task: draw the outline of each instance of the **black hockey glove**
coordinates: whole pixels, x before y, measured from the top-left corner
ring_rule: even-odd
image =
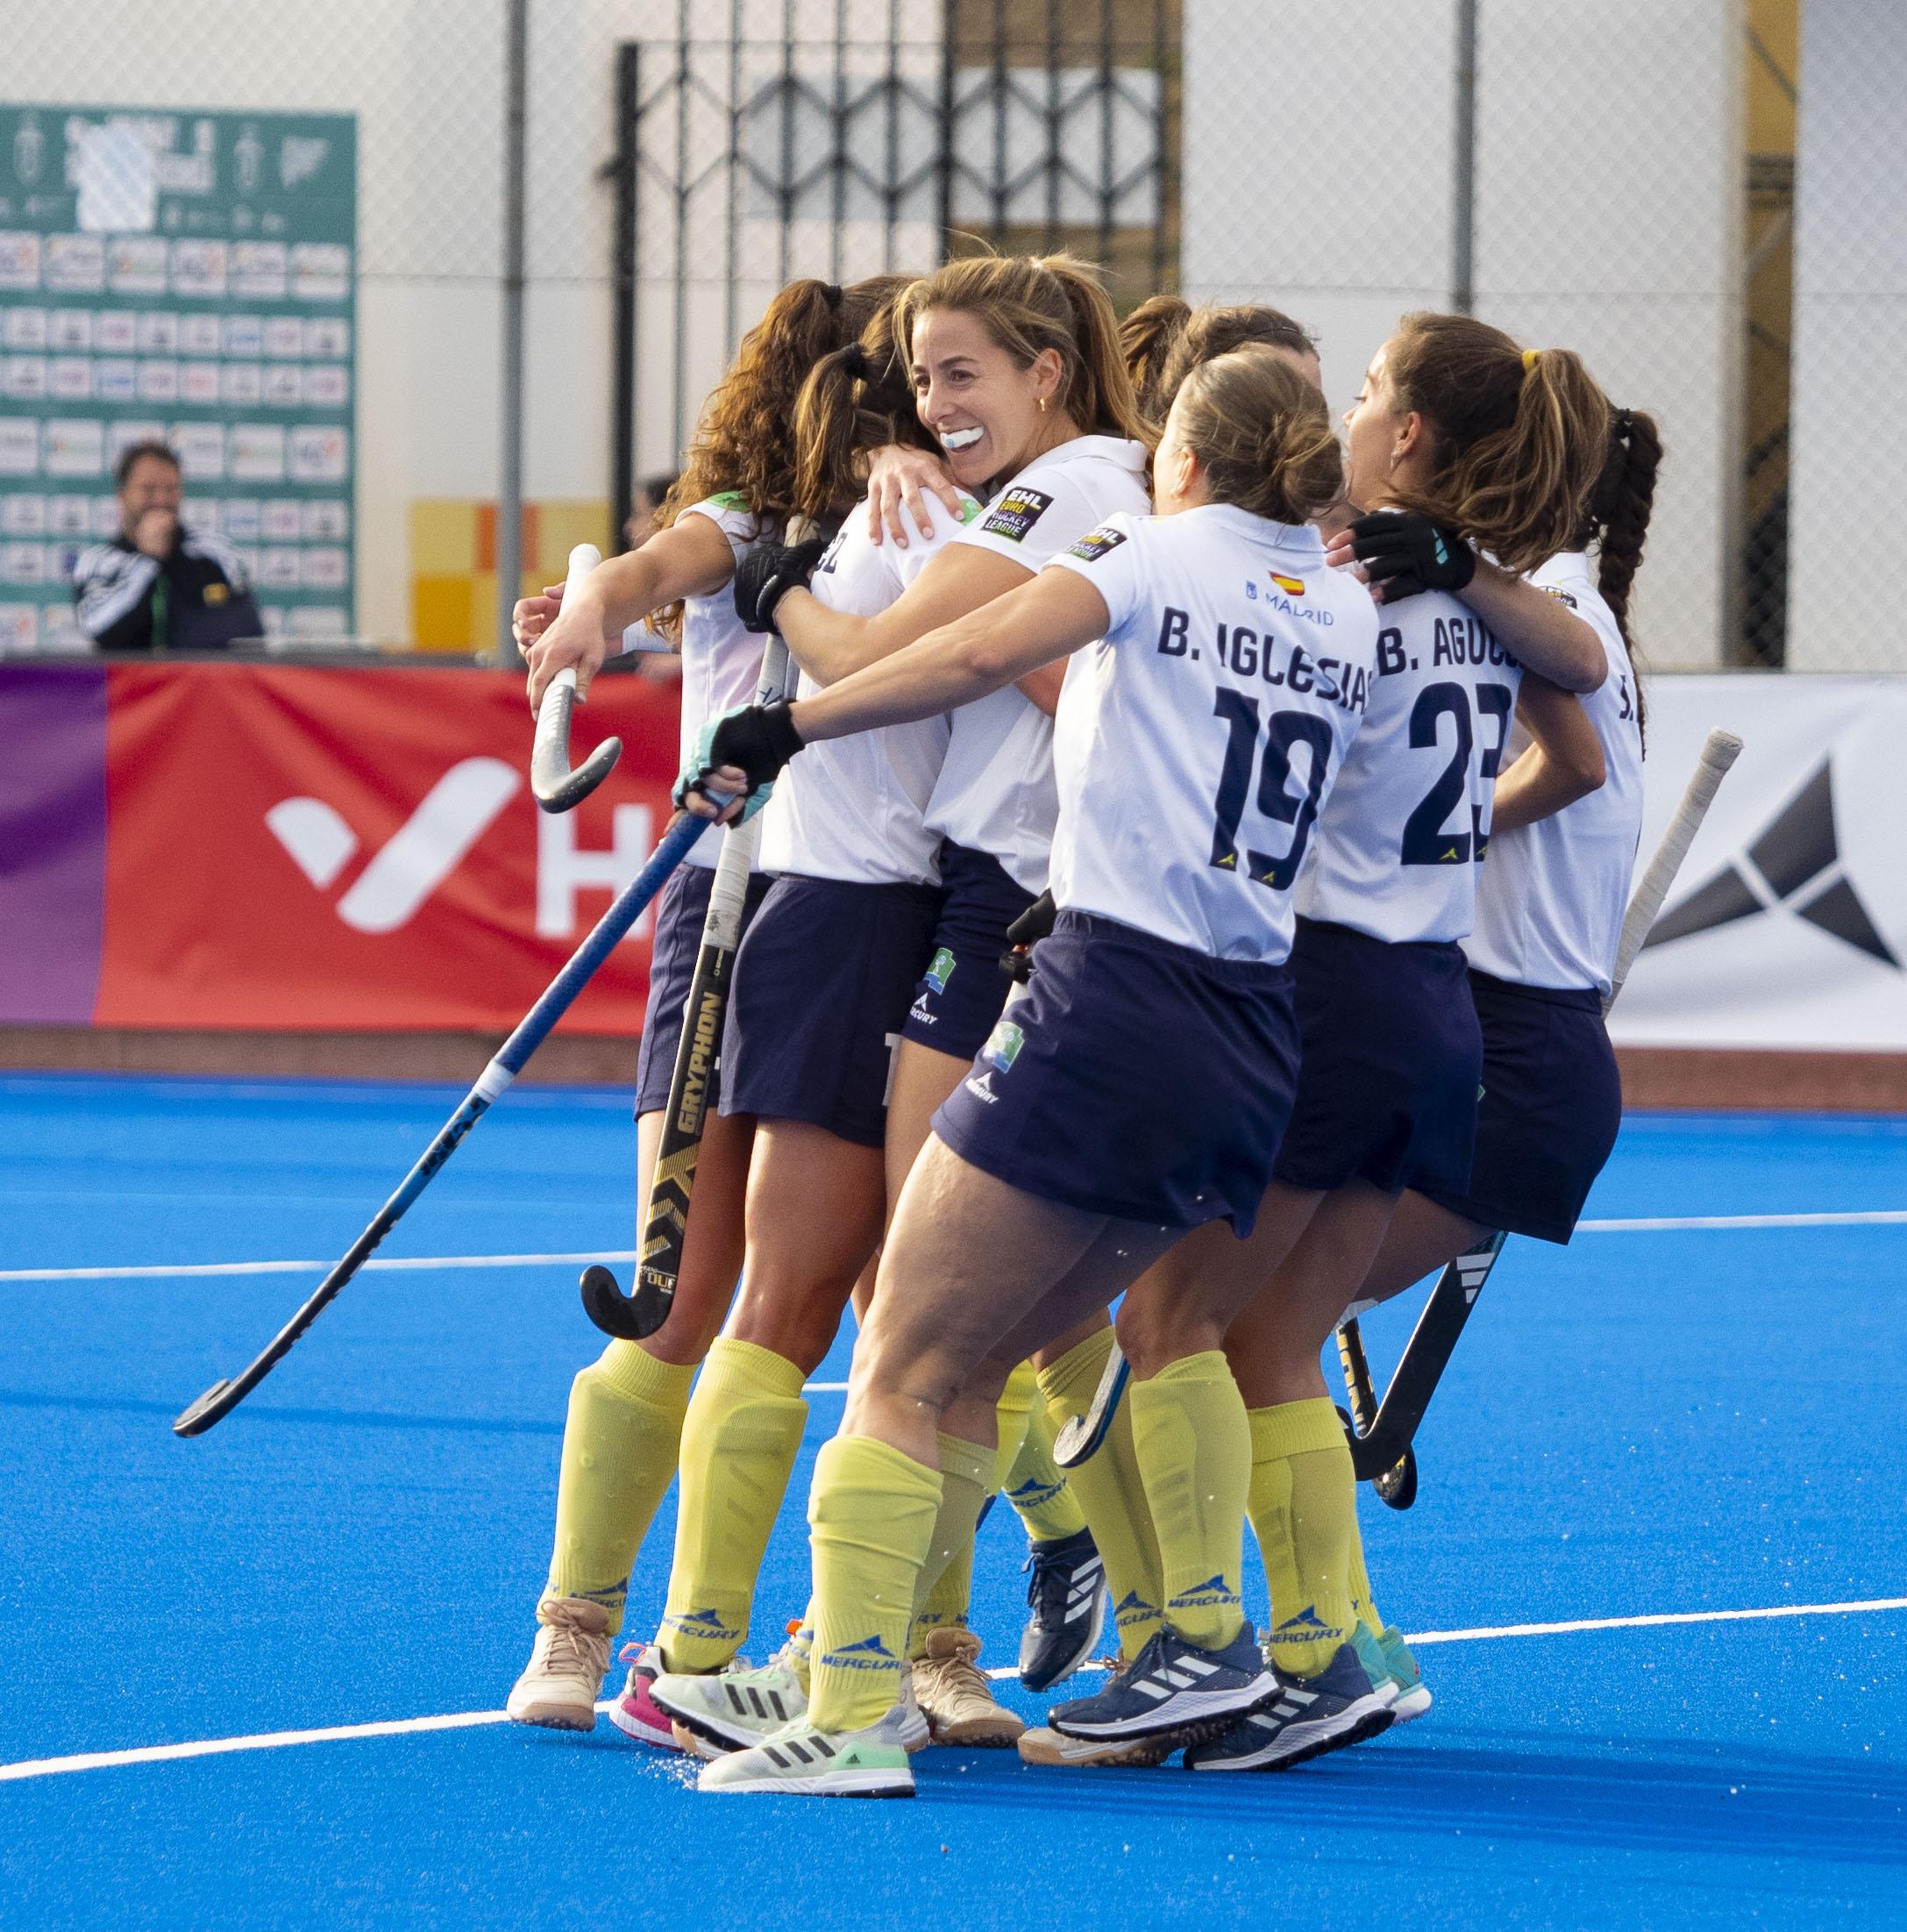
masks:
[[[1381,511],[1359,517],[1349,528],[1355,554],[1371,584],[1381,586],[1384,603],[1396,602],[1429,589],[1457,593],[1471,581],[1477,560],[1471,546],[1452,531],[1416,511]]]
[[[1012,980],[1020,984],[1028,983],[1032,972],[1032,949],[1035,944],[1052,932],[1057,918],[1057,909],[1050,889],[1044,892],[1006,929],[1010,949],[1000,958],[1000,969]]]
[[[736,708],[704,724],[672,794],[676,805],[685,806],[690,792],[700,793],[713,802],[717,795],[708,781],[708,774],[723,766],[739,767],[746,775],[746,804],[736,823],[754,816],[772,794],[773,780],[805,744],[793,723],[788,702],[779,701],[767,704]]]
[[[832,532],[796,543],[759,543],[753,547],[737,567],[734,580],[734,603],[738,618],[751,632],[774,632],[773,611],[781,596],[791,588],[805,587],[832,542]]]

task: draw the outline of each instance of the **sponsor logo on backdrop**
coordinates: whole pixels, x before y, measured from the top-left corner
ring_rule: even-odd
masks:
[[[1752,917],[1789,913],[1897,971],[1907,971],[1879,930],[1847,872],[1837,837],[1833,806],[1832,759],[1827,759],[1789,803],[1779,810],[1746,851],[1658,918],[1646,942],[1646,950]]]

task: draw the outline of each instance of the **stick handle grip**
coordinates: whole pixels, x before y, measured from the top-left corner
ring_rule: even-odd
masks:
[[[1721,782],[1743,749],[1740,738],[1718,728],[1709,733],[1676,814],[1632,898],[1624,920],[1605,1011],[1614,1003]]]

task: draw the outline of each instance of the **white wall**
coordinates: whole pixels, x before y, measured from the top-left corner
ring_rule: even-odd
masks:
[[[1803,11],[1796,204],[1790,472],[1789,665],[1907,669],[1907,638],[1898,621],[1898,590],[1883,562],[1870,568],[1858,531],[1907,494],[1907,391],[1901,376],[1907,339],[1907,11],[1868,0],[1807,0]]]
[[[1636,606],[1638,636],[1654,662],[1690,666],[1718,661],[1733,566],[1730,539],[1741,305],[1739,293],[1740,19],[1737,0],[1483,0],[1478,57],[1475,280],[1477,313],[1535,346],[1576,347],[1618,401],[1657,411],[1669,451]],[[1196,299],[1272,301],[1320,333],[1327,396],[1340,408],[1402,310],[1449,303],[1455,31],[1453,0],[1350,0],[1327,10],[1294,0],[1186,0],[1185,289]]]

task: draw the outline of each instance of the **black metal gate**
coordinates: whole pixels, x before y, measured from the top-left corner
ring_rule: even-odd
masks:
[[[980,0],[956,10],[943,0],[730,0],[725,23],[705,3],[692,17],[685,0],[673,40],[626,44],[618,53],[615,192],[616,381],[612,495],[620,531],[637,475],[673,469],[701,403],[744,331],[780,284],[804,273],[843,282],[988,246],[1007,251],[1071,247],[1104,264],[1121,308],[1178,282],[1180,0]]]

